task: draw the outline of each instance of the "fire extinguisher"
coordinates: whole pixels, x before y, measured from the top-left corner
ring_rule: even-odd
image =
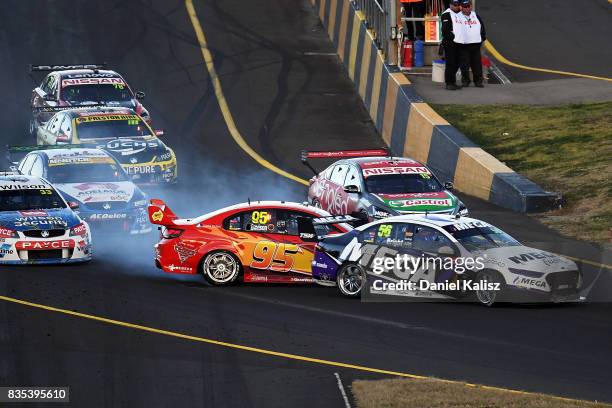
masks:
[[[413,49],[413,42],[407,37],[403,40],[402,47],[402,51],[403,49],[402,56],[403,54],[402,63],[402,68],[405,69],[412,69],[413,65],[413,55],[412,57]]]

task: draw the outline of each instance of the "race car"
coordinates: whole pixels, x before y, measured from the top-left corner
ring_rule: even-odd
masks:
[[[579,293],[582,286],[582,273],[574,262],[562,256],[538,249],[525,246],[495,226],[474,218],[445,215],[405,215],[391,217],[363,225],[347,233],[317,239],[314,233],[310,230],[311,241],[318,241],[312,268],[313,278],[324,281],[336,282],[340,292],[347,296],[359,296],[366,286],[370,294],[379,292],[386,286],[380,282],[376,283],[376,279],[395,283],[404,280],[401,295],[405,296],[446,300],[463,298],[467,295],[473,295],[478,302],[488,306],[500,301],[517,302],[551,301],[556,302],[585,300]],[[395,267],[394,260],[401,259],[405,255],[410,258],[412,267],[409,273],[395,269],[386,274],[375,270],[375,266],[385,265]],[[308,224],[300,223],[299,233],[308,235]],[[397,294],[382,290],[383,294]]]
[[[37,87],[33,89],[31,97],[31,108],[52,107],[79,106],[103,103],[109,106],[125,107],[132,109],[146,121],[150,123],[150,117],[149,113],[140,102],[145,96],[144,92],[139,91],[133,92],[123,77],[115,71],[103,69],[106,64],[79,65],[30,65],[30,74],[34,80],[34,73],[48,73]],[[44,110],[34,109],[30,125],[30,131],[33,136],[38,127],[48,121],[52,115]]]
[[[158,137],[164,134],[160,131],[154,132],[132,109],[122,108],[94,107],[96,108],[74,108],[59,111],[44,125],[37,129],[37,146],[88,147],[99,148],[107,151],[115,157],[130,177],[138,184],[149,184],[172,183],[177,181],[178,169],[174,151],[163,143]],[[13,146],[8,148],[12,163],[20,160],[19,153],[24,153],[41,147],[25,147]]]
[[[358,150],[315,152],[302,152],[302,160],[316,175],[309,180],[308,202],[335,215],[350,214],[362,219],[366,222],[400,214],[421,213],[456,214],[467,215],[469,210],[451,191],[453,187],[451,182],[441,183],[425,165],[411,158],[390,157],[385,149],[372,149],[370,150]],[[342,159],[329,166],[326,170],[319,172],[311,166],[307,159]]]
[[[92,254],[90,231],[88,224],[72,210],[78,207],[77,203],[68,204],[55,188],[44,178],[21,175],[17,173],[1,172],[0,177],[0,264],[53,264],[85,262],[91,260]]]
[[[160,226],[161,239],[155,246],[155,265],[167,273],[194,274],[201,273],[212,285],[227,285],[236,281],[242,275],[243,282],[292,283],[312,283],[311,264],[315,244],[306,242],[298,234],[298,219],[302,217],[311,218],[329,217],[329,213],[313,207],[295,203],[274,201],[250,202],[227,207],[192,219],[179,219],[162,200],[152,199],[148,210],[150,222]],[[346,232],[351,228],[342,222],[343,217],[336,217],[332,223],[317,227],[317,234],[324,235]]]
[[[21,174],[44,178],[52,183],[66,201],[79,203],[78,214],[90,224],[94,232],[120,232],[130,234],[141,234],[151,232],[151,227],[148,222],[147,211],[148,200],[145,194],[132,182],[116,160],[108,153],[100,149],[88,148],[75,148],[71,149],[54,149],[33,151],[23,158],[17,167]]]

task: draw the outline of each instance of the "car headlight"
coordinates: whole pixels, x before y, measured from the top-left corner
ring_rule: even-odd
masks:
[[[369,214],[372,218],[379,219],[386,218],[392,216],[392,214],[386,211],[374,206],[371,206],[369,210]]]

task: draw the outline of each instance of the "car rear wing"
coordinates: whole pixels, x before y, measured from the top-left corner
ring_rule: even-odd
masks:
[[[347,158],[370,157],[382,156],[386,157],[393,156],[389,148],[380,148],[378,149],[348,150],[326,151],[310,151],[302,150],[301,155],[301,162],[311,170],[317,176],[319,172],[308,162],[308,159],[336,159]]]
[[[15,166],[29,153],[33,151],[42,150],[59,149],[80,148],[84,147],[82,145],[66,144],[60,145],[42,145],[26,146],[22,146],[6,145],[6,160],[10,165],[11,169]]]
[[[165,203],[163,200],[157,199],[151,199],[148,208],[149,221],[153,224],[157,225],[166,226],[175,226],[174,220],[178,218],[173,212]]]
[[[102,69],[106,67],[108,63],[104,63],[98,64],[81,64],[59,65],[36,65],[30,64],[29,69],[30,73],[35,72],[47,72],[68,70],[72,70],[87,69],[91,70]]]
[[[349,215],[341,215],[337,216],[331,216],[318,218],[298,217],[298,234],[301,239],[306,242],[318,242],[320,239],[316,232],[316,226],[338,224],[346,224],[359,223],[364,221]]]

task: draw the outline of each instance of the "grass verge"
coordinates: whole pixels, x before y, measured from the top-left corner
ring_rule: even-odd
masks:
[[[484,149],[516,171],[526,176],[547,190],[559,192],[567,199],[564,208],[549,213],[534,215],[539,220],[565,235],[589,241],[610,242],[610,230],[612,226],[612,102],[553,106],[503,105],[432,105],[437,112]]]
[[[353,381],[352,390],[358,408],[605,408],[610,408],[612,405],[584,401],[561,399],[552,396],[540,394],[526,394],[500,390],[469,386],[463,383],[452,383],[435,380],[384,379],[386,380],[363,381],[361,380]]]

